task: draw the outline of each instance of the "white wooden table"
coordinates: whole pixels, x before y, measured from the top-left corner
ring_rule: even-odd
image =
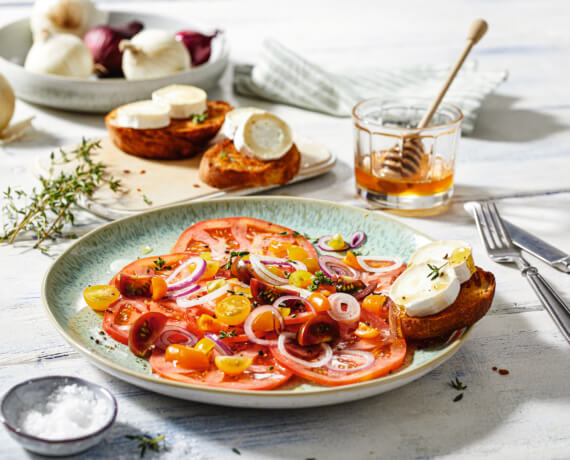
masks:
[[[175,400],[141,390],[98,371],[63,340],[48,321],[40,303],[40,282],[52,259],[24,247],[0,247],[0,386],[2,392],[23,379],[50,374],[77,375],[102,384],[114,391],[120,406],[118,421],[105,442],[84,454],[85,459],[137,458],[136,446],[124,436],[133,433],[164,433],[171,450],[159,458],[230,458],[321,459],[416,458],[570,458],[570,349],[517,271],[492,263],[484,253],[473,224],[459,203],[444,215],[427,219],[401,219],[438,239],[464,239],[473,243],[476,262],[497,274],[497,294],[491,311],[477,326],[463,348],[452,359],[417,382],[383,395],[358,402],[319,409],[280,411],[258,411],[217,407]],[[570,187],[570,93],[567,86],[570,69],[569,7],[567,0],[471,2],[467,1],[347,2],[290,0],[286,2],[205,1],[187,2],[107,2],[107,7],[185,16],[192,22],[209,24],[228,30],[234,62],[254,62],[262,37],[271,36],[331,69],[365,64],[391,65],[452,61],[473,17],[486,17],[491,30],[472,54],[484,68],[510,70],[509,80],[485,102],[474,136],[462,139],[458,161],[457,194],[462,197]],[[35,113],[37,132],[22,142],[0,149],[0,191],[13,184],[32,185],[35,158],[59,146],[106,133],[102,117],[65,113],[17,102],[17,119]],[[313,181],[281,189],[274,193],[321,198],[363,206],[354,196],[350,121],[287,107],[262,104],[291,121],[295,129],[327,144],[340,160],[332,172]],[[505,200],[499,205],[509,219],[570,252],[570,195]],[[542,272],[570,302],[570,276],[537,262]],[[0,459],[28,458],[27,454],[0,429]],[[0,1],[0,23],[27,15],[30,5]],[[256,103],[232,94],[230,72],[226,74],[220,87],[210,92],[212,97],[228,99],[236,105]],[[461,402],[452,402],[456,393],[447,383],[457,375],[468,387]],[[507,377],[492,371],[493,366],[509,369]]]

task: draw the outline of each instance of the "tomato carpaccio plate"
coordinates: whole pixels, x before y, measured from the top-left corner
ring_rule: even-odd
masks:
[[[107,298],[112,299],[104,311],[103,328],[113,339],[128,346],[135,355],[149,360],[153,372],[163,378],[196,385],[243,390],[267,390],[278,388],[293,377],[329,386],[345,385],[374,379],[399,368],[406,357],[406,343],[395,324],[389,324],[387,289],[406,267],[399,259],[385,255],[388,261],[383,263],[382,255],[371,255],[365,271],[359,264],[353,248],[348,249],[319,253],[302,233],[276,224],[248,217],[231,217],[201,221],[187,228],[173,246],[172,253],[137,259],[117,273],[106,287]],[[344,235],[344,241],[350,241],[350,235]],[[105,300],[97,298],[98,305]]]

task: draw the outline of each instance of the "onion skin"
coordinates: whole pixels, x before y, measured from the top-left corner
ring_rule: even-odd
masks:
[[[84,42],[91,52],[95,65],[95,71],[99,77],[119,77],[123,76],[122,67],[122,53],[119,49],[119,44],[121,40],[130,38],[144,28],[143,24],[137,21],[133,21],[119,26],[101,25],[93,28],[88,31],[83,38]]]
[[[175,36],[176,40],[182,42],[189,51],[191,58],[192,66],[198,66],[208,61],[211,54],[211,41],[221,32],[217,30],[211,35],[207,35],[191,30],[186,30],[176,33]]]

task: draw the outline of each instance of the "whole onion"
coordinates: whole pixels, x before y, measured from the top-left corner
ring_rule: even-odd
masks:
[[[206,62],[209,60],[211,53],[211,41],[220,31],[215,31],[214,34],[210,35],[203,34],[192,30],[185,30],[176,33],[175,38],[183,43],[189,51],[191,58],[192,66],[197,66]]]
[[[88,31],[83,38],[84,42],[89,49],[93,57],[95,64],[95,70],[98,75],[102,77],[118,77],[122,76],[122,53],[119,49],[119,42],[124,39],[129,39],[144,28],[143,23],[135,21],[125,24],[116,26],[106,25],[101,25],[93,28]]]

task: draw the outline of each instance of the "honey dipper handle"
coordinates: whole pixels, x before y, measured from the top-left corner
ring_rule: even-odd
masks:
[[[423,128],[427,126],[442,100],[455,77],[472,48],[484,35],[488,28],[487,22],[482,19],[476,19],[471,26],[467,38],[467,42],[461,54],[450,72],[436,98],[431,105],[418,125],[418,128]]]

